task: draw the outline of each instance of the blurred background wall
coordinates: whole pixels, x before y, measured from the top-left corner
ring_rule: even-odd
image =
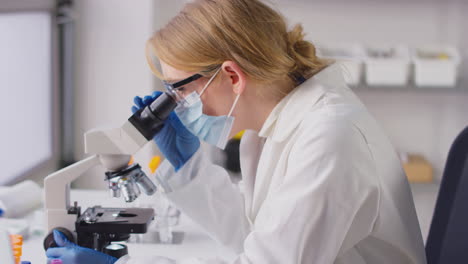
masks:
[[[302,23],[307,34],[306,38],[314,42],[335,43],[360,43],[368,45],[385,45],[404,44],[414,47],[431,44],[450,44],[458,47],[465,62],[468,57],[468,34],[466,30],[468,23],[468,2],[460,0],[413,0],[409,1],[359,0],[342,1],[338,0],[316,0],[312,1],[300,0],[277,0],[270,2],[286,16],[291,24]],[[422,154],[434,165],[434,178],[440,181],[448,150],[455,137],[468,123],[468,67],[462,63],[459,86],[455,88],[437,89],[408,87],[394,88],[365,88],[357,87],[355,91],[383,127],[398,150]]]
[[[75,76],[75,114],[74,118],[75,134],[75,158],[78,160],[84,157],[83,134],[88,130],[101,127],[116,127],[121,125],[131,113],[130,108],[133,103],[133,96],[150,94],[153,89],[154,80],[146,64],[144,53],[145,42],[154,30],[153,18],[154,8],[153,1],[149,0],[130,1],[122,0],[109,1],[103,0],[83,0],[75,2],[76,14],[75,26],[76,30],[75,57],[76,61],[74,72]],[[75,182],[75,186],[82,188],[104,188],[103,176],[104,170],[100,167],[91,170]],[[148,159],[152,150],[150,144],[137,155],[141,159]]]
[[[82,135],[87,130],[104,125],[117,126],[128,116],[133,96],[147,94],[158,87],[158,81],[153,78],[144,59],[144,43],[156,29],[164,25],[182,6],[185,1],[142,0],[138,1],[115,0],[111,2],[103,0],[84,0],[76,2],[77,19],[76,24],[76,103],[77,107],[75,119],[76,135],[75,142],[77,159],[83,157]],[[407,44],[414,46],[437,43],[450,44],[461,47],[462,57],[467,58],[468,34],[464,34],[463,25],[468,25],[468,18],[464,15],[468,9],[468,2],[453,0],[397,1],[369,0],[333,1],[277,0],[268,2],[281,11],[291,24],[302,23],[307,34],[306,38],[314,42],[331,43],[359,43],[377,45]],[[455,136],[468,122],[468,81],[465,77],[460,83],[461,89],[433,90],[412,88],[404,89],[355,88],[355,91],[386,131],[398,150],[423,154],[434,166],[436,179],[440,179],[448,149]],[[97,170],[78,180],[76,186],[96,188],[103,185],[101,176],[95,177]],[[140,159],[147,159],[158,151],[150,147],[141,154]],[[468,71],[464,69],[461,75],[466,76]]]
[[[423,154],[435,168],[436,181],[440,180],[448,149],[455,136],[468,122],[468,68],[466,64],[468,53],[468,35],[464,26],[468,24],[468,2],[461,0],[412,0],[408,1],[360,0],[268,0],[267,2],[283,13],[291,26],[296,23],[302,23],[308,39],[315,43],[329,43],[375,45],[405,44],[414,47],[429,44],[449,44],[458,47],[461,53],[462,61],[459,84],[455,88],[437,89],[418,88],[413,86],[393,88],[375,87],[359,87],[353,88],[385,130],[397,149],[400,151]],[[149,95],[154,90],[161,89],[160,82],[154,78],[146,64],[144,49],[145,43],[154,31],[163,26],[177,13],[187,0],[141,0],[137,1],[117,0],[77,0],[74,4],[75,41],[74,46],[75,62],[73,66],[74,101],[73,132],[74,159],[78,160],[85,156],[83,146],[83,133],[94,128],[120,126],[129,115],[134,95]],[[80,188],[104,188],[103,170],[99,168],[89,172],[74,184]],[[144,165],[159,151],[150,144],[135,157]],[[46,169],[35,175],[38,182],[51,170],[50,162]],[[52,100],[53,115],[57,114],[57,95]],[[54,143],[57,137],[57,129],[53,129]],[[49,6],[53,6],[53,1],[49,1]],[[4,8],[10,5],[5,4],[0,6]]]

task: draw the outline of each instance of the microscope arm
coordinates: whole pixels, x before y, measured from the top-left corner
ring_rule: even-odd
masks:
[[[116,186],[125,190],[131,190],[136,187],[134,182],[142,187],[146,194],[150,195],[155,192],[156,187],[137,164],[129,169],[128,163],[132,155],[137,152],[161,130],[165,121],[177,105],[174,95],[165,92],[149,105],[133,114],[121,127],[112,129],[88,131],[85,135],[85,153],[93,155],[89,157],[49,175],[44,180],[46,219],[48,230],[58,227],[64,227],[70,230],[75,230],[74,224],[77,216],[69,213],[70,203],[69,191],[71,182],[81,176],[84,172],[101,163],[106,170],[106,179],[111,186]],[[139,194],[126,197],[126,202],[132,202]]]
[[[44,182],[46,217],[47,229],[49,231],[58,226],[67,228],[69,230],[74,230],[75,228],[74,224],[77,216],[72,214],[68,214],[68,210],[70,207],[70,183],[82,175],[86,171],[91,168],[100,164],[100,160],[98,155],[94,155],[75,163],[52,174],[47,177]]]
[[[91,168],[98,165],[103,165],[108,171],[117,171],[127,166],[132,154],[138,152],[148,141],[142,134],[127,121],[119,128],[89,131],[85,135],[85,152],[93,155],[49,175],[44,180],[46,219],[48,232],[57,227],[64,227],[70,230],[74,230],[74,223],[77,216],[74,214],[69,214],[68,211],[71,206],[70,201],[70,183],[81,176],[85,172]]]

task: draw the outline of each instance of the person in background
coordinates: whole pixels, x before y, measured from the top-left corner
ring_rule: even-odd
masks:
[[[117,260],[104,254],[77,246],[56,233],[58,247],[47,250],[48,258],[61,258],[64,264],[81,263],[169,263],[304,264],[425,263],[424,246],[409,186],[397,155],[385,134],[360,101],[346,85],[339,64],[316,57],[316,47],[304,38],[302,26],[297,24],[289,32],[284,17],[260,0],[197,0],[187,4],[181,12],[149,39],[147,49],[150,65],[155,74],[162,79],[168,91],[176,95],[181,103],[154,140],[166,158],[157,173],[157,181],[170,201],[198,224],[213,238],[236,256],[232,261],[209,259],[172,260],[161,256],[125,256]],[[245,129],[240,146],[242,184],[232,184],[225,169],[212,164],[200,149],[200,139],[223,149],[228,138]],[[162,93],[158,92],[150,96],[135,98],[134,112],[155,100]],[[154,57],[160,65],[160,70],[155,65]]]

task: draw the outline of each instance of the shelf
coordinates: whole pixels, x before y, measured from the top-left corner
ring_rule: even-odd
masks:
[[[461,84],[455,87],[420,87],[410,84],[406,86],[367,86],[369,85],[350,86],[352,90],[359,93],[360,92],[400,92],[404,93],[407,92],[430,93],[447,93],[464,94],[468,95],[468,84]]]
[[[457,84],[453,87],[437,86],[425,86],[421,87],[416,85],[414,81],[413,70],[411,70],[411,76],[408,81],[408,84],[403,86],[391,86],[367,85],[364,80],[365,79],[362,75],[361,79],[361,84],[354,86],[350,86],[351,89],[357,93],[362,92],[376,92],[374,93],[383,92],[413,93],[436,94],[454,94],[463,96],[468,95],[468,58],[462,61],[460,68],[458,72]]]

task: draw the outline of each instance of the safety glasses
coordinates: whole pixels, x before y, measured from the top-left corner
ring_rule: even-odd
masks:
[[[185,86],[190,83],[204,76],[201,76],[203,75],[197,73],[189,77],[177,82],[173,83],[169,83],[165,81],[163,81],[163,83],[167,91],[175,95],[180,99],[184,99],[187,95],[191,93],[193,89],[187,89]]]

